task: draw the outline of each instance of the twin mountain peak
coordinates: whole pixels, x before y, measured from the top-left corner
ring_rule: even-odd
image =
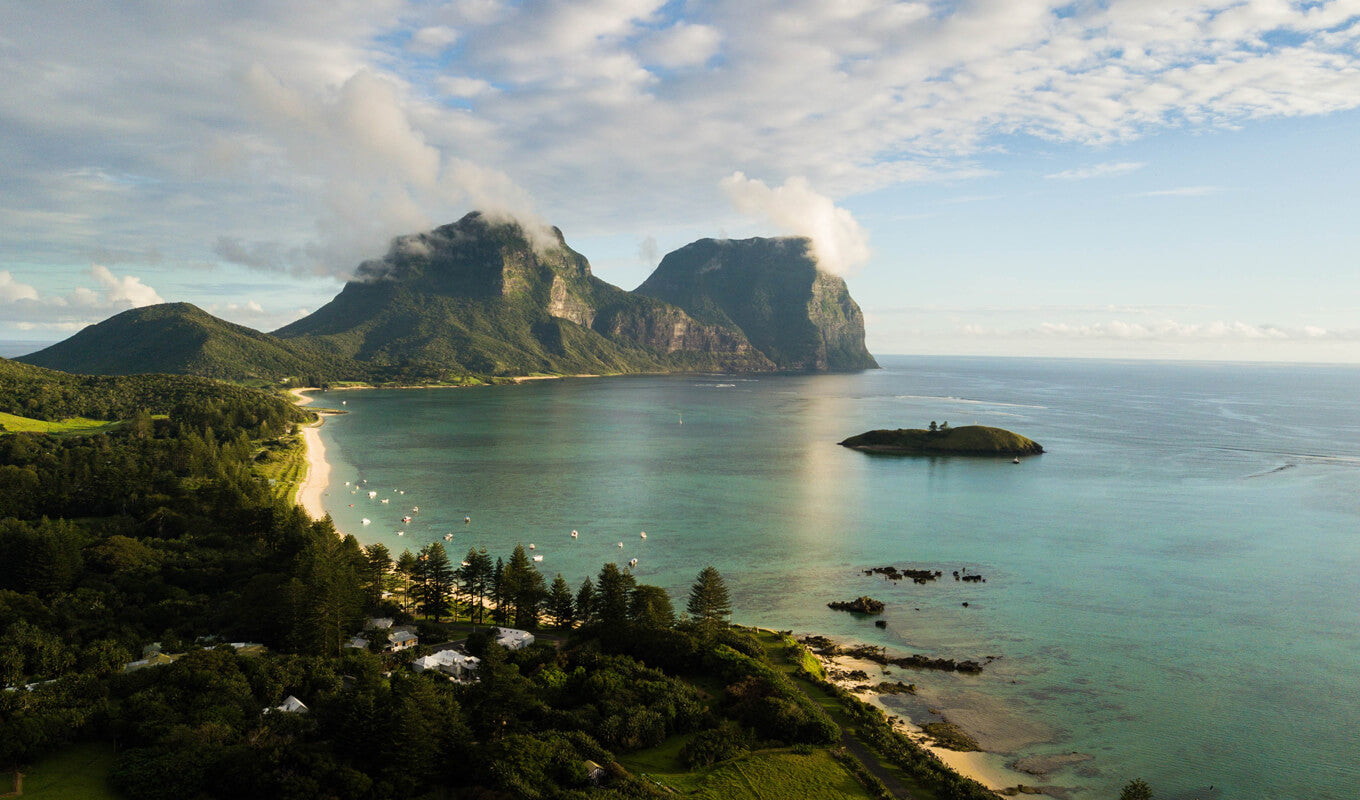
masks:
[[[384,258],[363,263],[338,295],[316,312],[269,334],[227,322],[183,302],[126,311],[20,360],[40,366],[89,374],[184,373],[234,380],[304,376],[316,380],[431,381],[477,376],[688,371],[828,371],[878,367],[864,345],[863,315],[841,278],[819,270],[805,238],[701,239],[668,254],[643,284],[630,293],[592,275],[588,260],[568,246],[558,228],[551,229],[556,241],[533,242],[521,226],[475,213],[429,232],[398,237]]]

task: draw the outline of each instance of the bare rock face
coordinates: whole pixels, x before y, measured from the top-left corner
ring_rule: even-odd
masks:
[[[736,327],[777,369],[795,371],[855,370],[879,366],[864,346],[864,318],[841,278],[818,269],[806,238],[787,237],[734,240],[702,239],[669,254],[636,292],[676,305],[703,323]]]

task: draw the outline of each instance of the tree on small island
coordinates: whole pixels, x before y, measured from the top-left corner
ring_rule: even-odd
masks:
[[[932,420],[929,425],[929,430],[932,432],[936,432],[940,429],[936,421]]]

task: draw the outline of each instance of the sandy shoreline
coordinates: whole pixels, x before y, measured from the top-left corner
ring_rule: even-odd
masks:
[[[321,520],[327,515],[322,504],[322,498],[329,485],[331,467],[325,456],[325,449],[319,434],[319,428],[324,422],[324,415],[319,415],[318,421],[303,428],[302,433],[308,467],[306,475],[299,487],[295,500],[314,520]],[[304,392],[320,390],[313,388],[302,388],[289,390],[299,407],[309,404],[314,400]]]
[[[1010,789],[1023,785],[1029,790],[1043,788],[1044,778],[1013,769],[1010,765],[1014,758],[1005,754],[983,751],[960,752],[933,745],[929,736],[919,727],[901,716],[900,712],[883,703],[881,694],[875,691],[856,691],[856,687],[877,685],[881,682],[898,682],[907,677],[902,671],[887,669],[876,662],[844,655],[825,656],[814,654],[827,674],[829,681],[883,712],[896,729],[936,755],[955,772],[972,779],[995,791]],[[867,674],[868,680],[849,678],[848,673],[859,670]],[[1025,796],[1052,797],[1046,794],[1031,794],[1027,791]]]

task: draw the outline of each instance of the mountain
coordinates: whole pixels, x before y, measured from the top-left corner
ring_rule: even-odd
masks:
[[[87,328],[57,344],[17,359],[25,363],[72,373],[104,375],[124,375],[148,373],[189,374],[226,380],[277,379],[288,376],[340,377],[356,370],[356,366],[327,354],[308,350],[304,344],[286,341],[216,317],[189,303],[168,303],[128,310]]]
[[[569,247],[559,230],[534,238],[521,226],[472,212],[453,224],[395,239],[386,257],[362,263],[339,294],[316,312],[269,334],[227,322],[186,303],[166,304],[123,312],[21,361],[68,372],[97,374],[182,373],[231,380],[348,380],[412,383],[463,379],[470,376],[698,371],[760,372],[876,368],[864,346],[863,316],[840,278],[817,270],[805,239],[752,239],[739,242],[698,241],[668,255],[638,291],[628,292],[595,277],[586,258]]]
[[[274,332],[279,338],[374,365],[416,364],[469,373],[499,375],[598,373],[691,370],[762,371],[775,367],[736,328],[699,322],[678,308],[663,301],[626,292],[593,276],[587,259],[567,246],[561,232],[554,228],[551,242],[534,242],[518,224],[493,221],[475,211],[455,223],[424,233],[397,238],[385,258],[364,263],[336,298],[311,315]]]
[[[736,328],[780,370],[845,370],[878,368],[875,360],[865,347],[863,313],[850,295],[843,279],[818,269],[807,238],[783,237],[739,240],[702,239],[668,254],[636,292],[678,306],[703,324]]]

